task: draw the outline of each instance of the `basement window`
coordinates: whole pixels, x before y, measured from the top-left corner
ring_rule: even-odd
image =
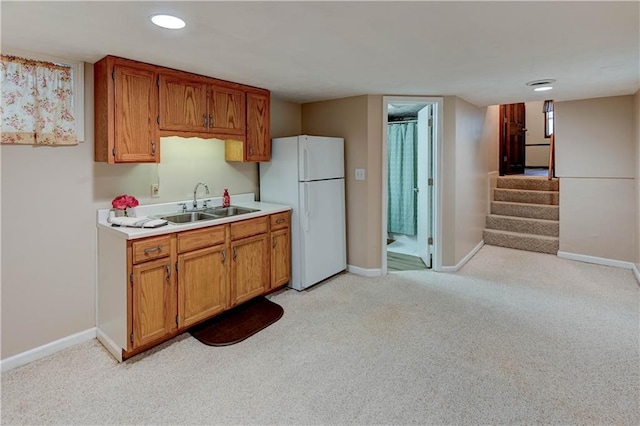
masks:
[[[2,119],[0,126],[3,144],[62,145],[74,145],[84,140],[84,62],[33,54],[2,51],[0,63],[0,82],[2,83],[0,99],[0,112]]]
[[[548,100],[544,102],[543,112],[545,117],[545,138],[550,138],[554,131],[554,115],[553,100]]]

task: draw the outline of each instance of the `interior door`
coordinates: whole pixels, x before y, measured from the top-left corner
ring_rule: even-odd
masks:
[[[523,174],[525,166],[525,140],[526,134],[525,111],[525,104],[523,103],[500,105],[500,175],[511,174]]]
[[[429,238],[431,235],[430,222],[431,224],[430,215],[431,210],[430,201],[429,181],[430,171],[430,146],[432,131],[432,106],[430,104],[418,112],[417,169],[417,233],[418,255],[427,267],[431,267],[430,262],[430,251]]]

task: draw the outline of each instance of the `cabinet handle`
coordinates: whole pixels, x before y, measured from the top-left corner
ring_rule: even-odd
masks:
[[[253,156],[254,152],[253,150],[253,146],[250,144],[248,148],[249,154],[251,156]]]
[[[150,253],[158,251],[162,251],[162,246],[158,246],[156,247],[148,248],[144,249],[144,253],[146,254],[150,254]]]
[[[167,277],[167,281],[170,281],[171,275],[171,269],[169,265],[166,265]]]
[[[203,115],[204,121],[203,127],[205,127],[206,129],[207,125],[208,119],[206,114]]]
[[[212,128],[214,127],[214,123],[212,114],[210,114],[209,117],[209,127]]]
[[[222,252],[222,264],[225,264],[226,260],[226,249],[223,249]]]
[[[237,257],[237,247],[234,247],[233,250],[233,259],[234,261]]]
[[[156,144],[154,140],[151,140],[151,155],[154,156],[155,156],[156,152]]]
[[[285,222],[285,219],[281,219],[283,218],[279,219],[275,222],[278,224],[281,224]]]
[[[272,248],[276,248],[276,244],[277,242],[276,237],[273,237],[272,240]]]

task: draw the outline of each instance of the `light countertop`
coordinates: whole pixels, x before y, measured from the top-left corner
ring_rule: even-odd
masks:
[[[254,193],[231,195],[231,205],[259,210],[254,212],[211,220],[206,220],[180,224],[167,223],[167,225],[155,228],[114,227],[108,221],[110,209],[102,209],[97,211],[97,226],[99,230],[103,230],[128,240],[143,238],[177,232],[202,228],[249,219],[291,210],[291,206],[254,201]],[[182,212],[179,203],[187,203],[188,208],[192,207],[193,200],[157,204],[141,205],[135,208],[136,217],[166,215]],[[222,197],[206,198],[211,201],[209,207],[222,206]],[[200,208],[203,199],[199,199]]]

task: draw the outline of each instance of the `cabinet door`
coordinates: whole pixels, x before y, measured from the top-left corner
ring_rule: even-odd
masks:
[[[178,256],[178,303],[179,325],[182,329],[223,311],[228,306],[228,258],[227,247],[225,244],[184,253]]]
[[[114,145],[115,162],[159,162],[160,155],[159,148],[159,135],[157,123],[158,106],[157,101],[158,96],[155,72],[144,69],[138,69],[134,67],[114,65],[115,93],[115,125],[114,134],[115,138]]]
[[[269,122],[270,100],[268,94],[247,92],[247,98],[246,102],[247,108],[247,126],[245,155],[247,161],[269,161],[271,153],[270,134]]]
[[[132,334],[130,339],[133,349],[151,342],[161,339],[176,329],[175,281],[171,271],[171,263],[169,259],[164,259],[148,262],[133,266],[133,275],[131,299]]]
[[[264,234],[231,242],[232,258],[231,271],[232,306],[241,303],[261,294],[270,287],[269,258],[269,239],[268,235]]]
[[[234,89],[216,86],[209,86],[208,96],[209,114],[209,131],[215,133],[220,133],[238,135],[245,135],[245,101],[244,92]]]
[[[201,82],[188,80],[178,77],[170,76],[160,74],[160,130],[166,130],[187,131],[204,132],[208,131],[209,120],[206,110],[206,85]]]
[[[289,227],[271,232],[271,288],[276,288],[282,286],[290,281],[290,273],[291,269],[290,258],[290,234]]]

